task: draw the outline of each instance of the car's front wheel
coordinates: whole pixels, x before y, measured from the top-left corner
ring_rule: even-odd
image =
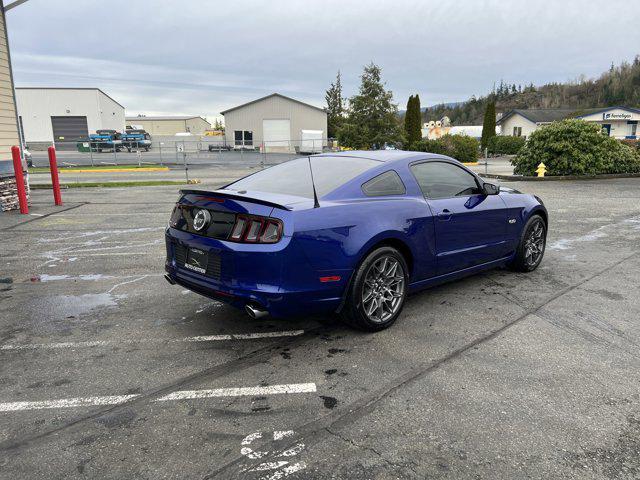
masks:
[[[522,272],[529,272],[535,270],[541,262],[545,251],[546,241],[546,224],[542,217],[536,214],[531,217],[526,224],[515,255],[513,259],[508,265],[512,270]]]
[[[341,315],[347,323],[363,330],[372,332],[384,329],[392,325],[401,313],[406,297],[409,278],[407,263],[399,251],[391,247],[385,246],[376,249],[369,254],[361,264],[353,277]]]

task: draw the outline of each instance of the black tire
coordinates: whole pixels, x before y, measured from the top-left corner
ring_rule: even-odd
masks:
[[[526,223],[515,255],[512,261],[507,265],[511,270],[521,272],[530,272],[536,269],[541,262],[545,252],[546,244],[547,225],[544,220],[540,215],[534,214]],[[535,246],[535,250],[533,253],[527,248],[531,248],[532,237],[540,235],[540,239]]]
[[[356,328],[370,332],[375,332],[388,328],[397,320],[404,306],[409,282],[408,267],[404,258],[396,248],[384,246],[374,250],[365,257],[356,271],[348,288],[346,300],[340,313],[343,321]],[[398,261],[395,277],[402,277],[402,292],[388,293],[392,295],[398,295],[399,301],[393,305],[393,311],[388,313],[388,318],[372,319],[365,309],[365,302],[362,298],[366,295],[365,282],[376,265],[386,259]],[[388,300],[378,300],[379,304],[383,303],[388,306]],[[401,268],[401,272],[396,272]]]

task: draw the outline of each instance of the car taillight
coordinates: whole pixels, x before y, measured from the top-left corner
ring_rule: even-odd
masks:
[[[173,210],[170,218],[169,225],[171,227],[176,227],[181,217],[181,211],[180,206],[177,202]]]
[[[264,217],[238,215],[228,240],[239,242],[250,243],[276,243],[281,239],[283,230],[282,222],[280,220]]]
[[[275,243],[281,239],[282,233],[282,223],[277,221],[268,220],[265,227],[263,232],[260,238],[261,243]]]
[[[246,225],[246,219],[242,217],[237,217],[236,221],[231,234],[230,238],[231,240],[240,241],[242,238]]]

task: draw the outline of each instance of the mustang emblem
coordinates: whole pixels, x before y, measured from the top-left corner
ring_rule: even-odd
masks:
[[[207,226],[208,226],[211,220],[211,216],[209,211],[204,209],[200,209],[194,217],[193,224],[193,228],[197,231],[202,231]]]

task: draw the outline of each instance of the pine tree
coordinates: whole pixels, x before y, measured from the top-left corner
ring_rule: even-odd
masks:
[[[420,141],[422,138],[422,116],[420,98],[417,93],[414,98],[414,105],[415,103],[414,112],[415,118],[414,122],[415,122],[413,134],[413,141],[416,142]]]
[[[495,130],[496,120],[495,101],[490,101],[487,105],[485,112],[482,132],[481,139],[481,147],[483,151],[488,147],[489,141],[490,138],[496,135]]]
[[[408,140],[412,129],[412,124],[414,120],[413,111],[414,100],[414,96],[411,94],[407,102],[406,110],[404,120],[404,129]]]
[[[364,68],[358,93],[349,99],[348,117],[338,131],[338,137],[343,145],[353,148],[382,148],[385,143],[394,144],[403,140],[402,128],[397,115],[397,104],[393,104],[393,95],[391,91],[386,90],[381,78],[381,69],[376,65],[372,63]]]
[[[421,139],[421,127],[422,119],[419,95],[410,96],[407,106],[407,110],[405,116],[405,132],[407,144],[410,147]]]
[[[330,88],[326,91],[325,98],[327,103],[328,137],[332,139],[336,137],[341,126],[344,116],[344,104],[342,96],[341,77],[340,71],[338,71],[335,82],[330,84]]]

